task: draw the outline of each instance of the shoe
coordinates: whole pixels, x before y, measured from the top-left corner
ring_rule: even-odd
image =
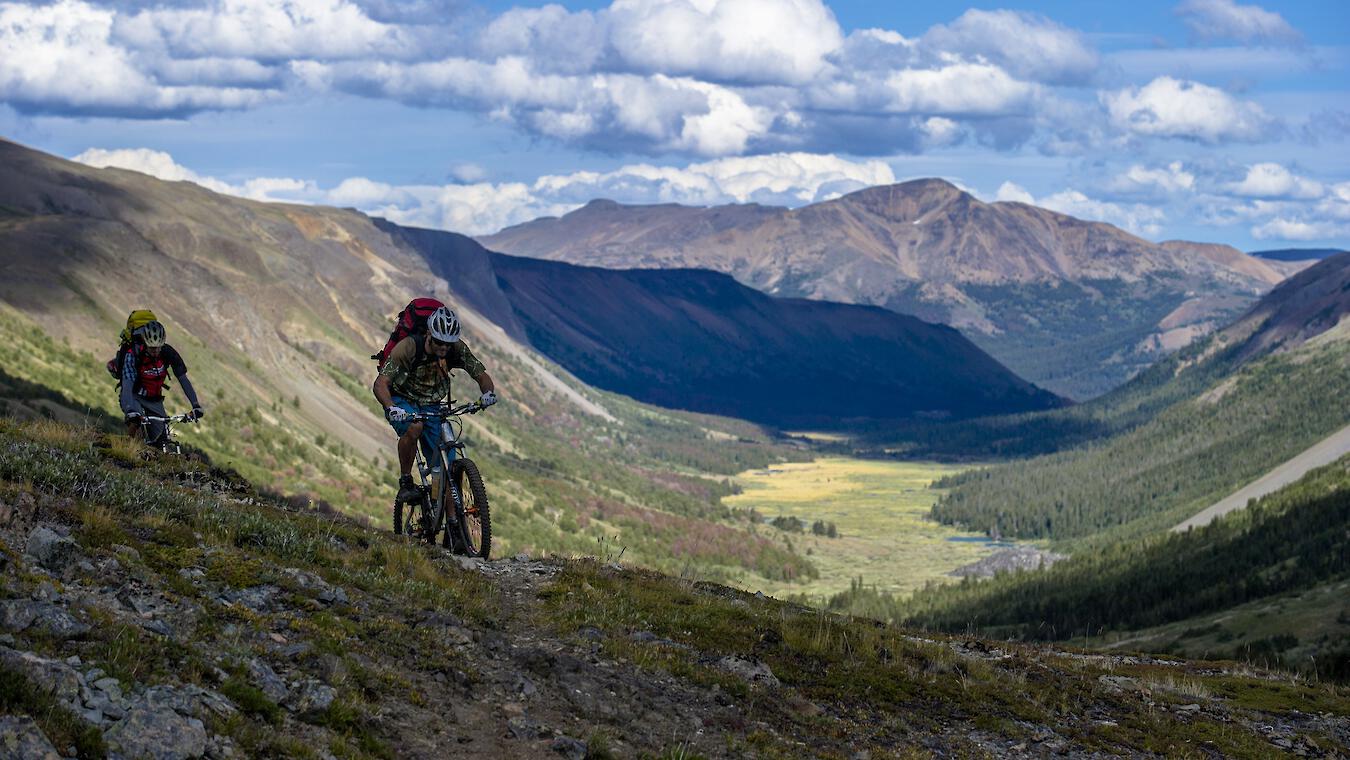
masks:
[[[415,501],[421,497],[421,488],[414,483],[411,474],[400,476],[399,485],[399,491],[396,498],[398,502],[407,503]]]

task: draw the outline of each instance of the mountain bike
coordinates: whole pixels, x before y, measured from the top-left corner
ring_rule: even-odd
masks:
[[[185,413],[166,417],[142,415],[142,428],[145,428],[145,423],[156,422],[162,423],[164,427],[163,432],[155,441],[146,440],[146,445],[163,453],[181,455],[183,451],[173,435],[172,428],[174,424],[186,423],[197,424],[197,417],[190,413]]]
[[[416,448],[416,469],[421,479],[420,496],[409,502],[395,501],[394,533],[411,535],[433,545],[440,533],[442,546],[455,553],[487,559],[491,544],[491,525],[488,498],[481,474],[473,461],[464,456],[465,443],[462,439],[462,414],[475,414],[484,408],[476,402],[456,407],[452,404],[438,404],[439,410],[411,415],[411,419],[441,426],[441,440],[431,462],[426,461],[420,444]],[[437,468],[441,474],[439,488],[434,488],[430,477]]]

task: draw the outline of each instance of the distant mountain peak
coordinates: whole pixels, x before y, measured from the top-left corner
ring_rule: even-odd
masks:
[[[986,203],[943,178],[923,178],[862,189],[830,200],[790,209],[747,205],[709,207],[590,205],[556,221],[527,223],[480,239],[489,248],[513,254],[615,268],[709,268],[729,273],[745,284],[775,295],[874,305],[962,329],[1009,367],[1059,393],[1085,399],[1116,385],[1161,356],[1235,317],[1297,266],[1256,259],[1228,246],[1183,242],[1153,243],[1111,225],[1019,203]]]

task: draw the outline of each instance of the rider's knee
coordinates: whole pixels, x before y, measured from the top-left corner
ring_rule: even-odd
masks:
[[[410,424],[405,433],[405,436],[416,438],[416,437],[420,436],[423,430],[424,423],[421,421],[417,421]]]

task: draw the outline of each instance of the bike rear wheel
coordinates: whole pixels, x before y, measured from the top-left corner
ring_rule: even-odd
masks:
[[[451,464],[451,477],[460,497],[454,508],[459,525],[465,555],[487,559],[491,546],[491,524],[488,498],[483,480],[475,463],[471,459],[457,458]]]

